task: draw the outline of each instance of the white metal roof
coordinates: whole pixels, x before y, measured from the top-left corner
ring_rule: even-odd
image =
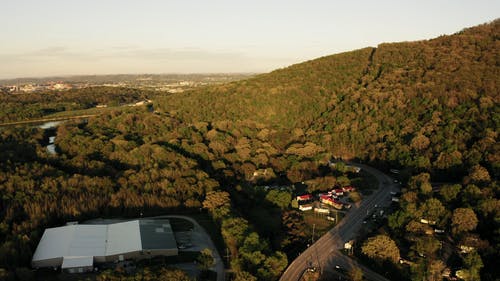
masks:
[[[104,256],[106,251],[107,225],[75,225],[75,229],[72,240],[66,256]]]
[[[164,247],[177,249],[174,237],[169,224],[165,224],[165,227],[161,228],[164,231],[169,230],[169,235],[160,237],[161,241],[156,241],[151,233],[146,232],[141,235],[141,224],[139,220],[135,220],[105,225],[83,225],[78,224],[46,229],[41,239],[33,256],[32,263],[37,264],[38,262],[46,264],[42,261],[52,260],[50,263],[54,266],[61,266],[61,259],[64,268],[84,266],[88,266],[94,257],[100,257],[118,255],[143,250],[143,240],[151,244],[158,244],[159,247]],[[167,244],[163,243],[166,238],[170,238],[174,242]],[[142,223],[151,224],[152,227],[159,227],[144,220]],[[149,250],[151,245],[147,244]],[[148,237],[141,237],[144,235]]]
[[[107,244],[106,255],[113,255],[128,252],[138,251],[142,250],[141,238],[139,228],[139,220],[132,221],[112,224],[108,225]]]
[[[70,225],[59,227],[46,229],[41,239],[33,256],[33,261],[37,261],[65,257],[99,256],[99,257],[133,251],[141,250],[141,242],[138,221],[125,222],[107,225]]]
[[[46,229],[38,245],[33,257],[33,261],[43,260],[48,259],[52,259],[58,257],[62,257],[66,255],[70,246],[76,226],[71,224],[70,226],[66,226]]]

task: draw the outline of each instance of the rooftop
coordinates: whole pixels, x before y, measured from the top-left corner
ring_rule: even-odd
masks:
[[[147,250],[161,250],[165,249],[177,251],[177,244],[168,219],[143,219],[103,225],[94,225],[76,224],[46,229],[41,239],[33,256],[32,263],[34,267],[53,266],[64,266],[66,268],[74,264],[87,264],[96,257],[102,258]]]

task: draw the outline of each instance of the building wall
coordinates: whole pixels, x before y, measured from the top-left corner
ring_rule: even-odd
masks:
[[[123,257],[124,260],[129,259],[136,259],[140,257],[141,255],[140,251],[133,251],[135,252],[131,252],[113,255],[108,256],[104,257],[106,263],[107,262],[115,262],[120,260],[120,256],[124,256]],[[97,260],[96,261],[97,263]]]
[[[63,262],[63,258],[61,257],[57,257],[59,258],[48,259],[33,261],[32,262],[32,266],[33,268],[52,267],[59,267],[61,266]]]
[[[72,273],[79,273],[92,272],[93,270],[93,266],[88,266],[84,267],[68,268],[64,269],[65,272]]]
[[[151,254],[154,256],[162,255],[165,256],[174,256],[178,255],[178,249],[176,248],[172,249],[165,249],[151,250]]]
[[[147,250],[130,252],[121,254],[107,256],[94,256],[94,263],[98,263],[115,262],[120,260],[120,255],[123,256],[123,260],[138,259],[147,259],[152,258],[158,256],[173,256],[178,255],[178,248],[169,249]],[[59,258],[49,259],[44,260],[34,261],[32,263],[32,268],[56,267],[60,267],[63,262],[63,257]],[[94,269],[91,267],[87,268],[91,271]],[[77,273],[78,271],[74,272]]]

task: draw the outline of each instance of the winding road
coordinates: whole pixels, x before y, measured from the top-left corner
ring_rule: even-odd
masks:
[[[319,268],[324,274],[334,270],[336,265],[348,271],[354,267],[359,267],[363,272],[364,278],[375,281],[389,281],[388,279],[364,266],[347,256],[343,255],[339,250],[344,248],[344,243],[352,239],[363,225],[363,221],[376,205],[381,206],[388,206],[391,201],[390,191],[399,191],[399,186],[393,183],[393,179],[380,171],[369,166],[361,164],[349,163],[366,171],[376,177],[379,183],[379,188],[369,196],[364,198],[361,202],[353,206],[341,222],[340,222],[308,248],[290,264],[281,277],[279,281],[296,281],[300,280],[303,274],[308,268],[313,267]]]
[[[197,221],[190,217],[181,215],[165,215],[163,216],[159,216],[154,218],[179,218],[184,219],[189,221],[193,224],[194,228],[192,232],[193,247],[188,250],[192,251],[195,250],[200,251],[204,248],[208,248],[212,251],[214,258],[215,263],[212,269],[217,272],[217,281],[225,281],[225,271],[224,264],[220,255],[215,245],[211,239],[210,236],[203,227],[199,225]],[[199,247],[201,243],[204,246]]]
[[[66,116],[56,117],[52,117],[36,119],[27,120],[10,122],[0,123],[0,127],[5,126],[21,125],[37,123],[42,123],[56,121],[61,121],[77,119],[81,119],[93,117],[98,116],[98,114],[84,114],[86,115]]]

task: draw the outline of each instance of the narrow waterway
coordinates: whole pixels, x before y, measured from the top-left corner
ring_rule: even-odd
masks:
[[[51,121],[44,123],[38,127],[47,131],[53,133],[53,136],[52,134],[48,136],[48,144],[46,147],[47,152],[52,155],[57,155],[55,143],[56,135],[57,130],[54,129],[58,127],[58,126],[64,122],[65,121]]]

